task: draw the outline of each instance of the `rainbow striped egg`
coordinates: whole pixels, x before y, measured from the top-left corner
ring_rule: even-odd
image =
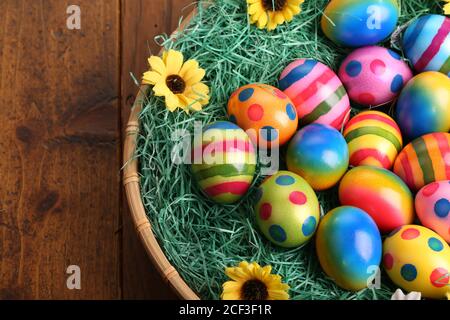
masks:
[[[430,14],[419,18],[410,25],[406,30],[403,37],[403,46],[405,54],[414,66],[415,70],[419,72],[428,71],[438,71],[450,76],[450,19],[442,15]]]
[[[433,132],[448,132],[450,129],[450,79],[441,73],[433,71],[429,71],[420,74],[411,79],[403,89],[398,100],[396,110],[396,119],[406,139],[412,140],[425,134]]]
[[[293,173],[286,171],[281,171],[276,174],[266,179],[257,190],[257,201],[255,207],[256,221],[259,228],[266,238],[275,244],[283,247],[290,248],[297,247],[305,243],[312,237],[316,230],[320,216],[320,212],[319,203],[316,195],[308,183],[301,177]]]
[[[233,123],[225,121],[219,121],[206,126],[203,131],[201,139],[196,139],[193,141],[202,140],[202,146],[194,145],[193,156],[194,161],[192,167],[193,175],[197,181],[201,190],[209,197],[216,202],[226,204],[234,203],[246,194],[253,180],[256,166],[256,152],[254,147],[248,136],[243,130]]]
[[[289,144],[286,157],[287,166],[289,170],[298,174],[304,178],[314,189],[318,191],[330,188],[337,184],[348,168],[349,160],[348,148],[345,140],[341,133],[332,127],[320,124],[312,124],[305,127],[296,134]]]
[[[368,287],[371,278],[379,269],[382,253],[382,242],[380,233],[374,221],[367,213],[360,209],[349,206],[343,206],[335,209],[326,214],[319,225],[316,237],[316,251],[321,265],[326,274],[332,278],[339,286],[347,290],[358,291]]]
[[[346,126],[344,132],[344,136],[348,144],[350,156],[350,165],[354,166],[367,165],[390,169],[393,165],[398,153],[402,150],[403,141],[399,128],[393,119],[384,113],[376,111],[364,111],[352,118]]]
[[[443,180],[445,181],[434,182],[422,188],[417,194],[415,200],[415,204],[416,212],[422,224],[436,232],[450,244],[450,180]]]
[[[279,82],[279,86],[295,105],[301,126],[307,125],[313,123],[317,123],[329,125],[339,130],[343,127],[348,119],[350,108],[350,102],[346,91],[341,81],[331,69],[322,63],[312,59],[301,59],[295,61],[288,65],[282,73]]]
[[[366,166],[361,166],[351,169],[342,179],[339,186],[339,199],[341,204],[358,207],[368,213],[374,220],[382,233],[389,232],[398,227],[407,224],[412,223],[414,218],[414,206],[412,194],[404,182],[391,171],[381,168]]]
[[[402,178],[412,191],[416,191],[428,184],[437,181],[446,180],[450,179],[450,133],[431,133],[418,138],[407,145],[399,154],[394,164],[394,170],[395,174]]]
[[[393,282],[408,292],[412,291],[421,292],[423,297],[436,299],[443,298],[450,299],[450,247],[438,234],[422,226],[416,225],[405,225],[393,231],[385,240],[383,244],[383,265],[388,275]]]
[[[334,0],[329,2],[324,11],[321,22],[322,29],[326,36],[336,44],[349,47],[359,47],[376,44],[384,40],[393,32],[396,27],[399,15],[399,7],[396,0]]]
[[[408,66],[397,53],[389,49],[377,46],[368,46],[354,51],[346,57],[342,64],[338,73],[348,93],[351,100],[363,106],[379,106],[393,101],[398,95],[403,87],[413,76],[412,72]]]

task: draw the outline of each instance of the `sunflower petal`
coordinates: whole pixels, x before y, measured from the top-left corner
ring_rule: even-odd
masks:
[[[187,74],[186,75],[184,78],[185,81],[188,86],[191,86],[195,84],[200,82],[204,77],[206,73],[204,69],[200,68],[196,68],[198,69],[192,70]]]
[[[446,3],[448,4],[444,5],[444,12],[446,15],[450,14],[450,3]]]
[[[278,24],[283,24],[285,21],[285,16],[284,18],[283,12],[279,11],[280,12],[276,12],[276,14],[274,16],[275,22]]]
[[[153,91],[156,96],[166,96],[173,93],[169,89],[164,82],[159,82],[153,87]]]
[[[236,292],[231,292],[229,293],[223,293],[222,296],[222,300],[232,300],[236,301],[237,300],[241,300],[240,295],[240,293]]]
[[[278,290],[268,290],[268,295],[269,295],[268,299],[271,300],[289,300],[289,295],[286,291]]]
[[[160,57],[155,56],[151,56],[148,60],[149,63],[153,71],[154,71],[164,76],[166,73],[166,67],[163,61]]]
[[[176,109],[180,107],[180,102],[177,96],[171,92],[169,93],[171,94],[166,95],[166,100],[165,98],[166,105],[168,110],[172,112],[176,110]]]
[[[180,77],[181,76],[184,80],[188,74],[194,70],[197,70],[199,67],[199,65],[197,61],[195,60],[187,60],[183,65],[179,73]]]
[[[163,77],[158,72],[152,71],[147,71],[149,72],[145,72],[143,76],[143,83],[147,84],[154,85],[162,81],[163,81]]]
[[[263,15],[262,13],[258,19],[257,23],[257,27],[261,29],[265,28],[268,22],[268,15],[267,13],[263,13]]]
[[[179,74],[183,64],[184,58],[182,53],[171,49],[171,50],[168,51],[166,58],[166,63],[167,71],[168,75],[172,75]]]
[[[254,3],[250,5],[248,9],[248,14],[250,15],[254,15],[254,14],[263,12],[264,10],[260,3]]]

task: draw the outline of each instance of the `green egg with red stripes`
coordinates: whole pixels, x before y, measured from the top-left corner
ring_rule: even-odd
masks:
[[[280,171],[274,175],[265,179],[257,190],[257,197],[254,209],[257,224],[262,234],[271,242],[279,246],[287,248],[293,248],[301,246],[311,239],[316,231],[320,217],[320,208],[318,199],[314,191],[307,181],[298,175],[288,171]]]
[[[256,166],[256,149],[246,132],[236,125],[230,122],[224,121],[218,121],[208,125],[202,130],[201,137],[195,137],[192,152],[192,169],[193,175],[203,193],[208,197],[218,203],[227,204],[235,203],[245,195],[250,187],[254,177]]]

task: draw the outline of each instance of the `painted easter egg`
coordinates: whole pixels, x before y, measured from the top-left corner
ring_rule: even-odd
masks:
[[[373,219],[365,212],[359,208],[348,206],[343,206],[335,209],[326,214],[319,225],[316,237],[316,251],[321,265],[326,274],[330,277],[341,287],[347,290],[356,291],[362,290],[368,286],[370,277],[373,276],[374,270],[378,269],[381,261],[382,251],[382,242],[380,233]]]
[[[230,98],[228,104],[228,113],[230,120],[245,130],[255,144],[257,143],[259,147],[266,148],[274,147],[285,144],[296,132],[298,125],[298,119],[296,110],[292,102],[283,92],[276,88],[265,84],[251,84],[242,87],[235,91]]]
[[[448,132],[450,129],[450,79],[441,73],[430,71],[419,74],[409,81],[402,91],[397,102],[396,113],[396,119],[406,139],[412,140],[425,134],[433,132]]]
[[[343,61],[338,74],[348,92],[350,99],[355,102],[363,106],[379,106],[393,101],[398,95],[403,87],[413,76],[412,72],[406,63],[402,60],[400,56],[392,50],[376,46],[370,46],[355,50]]]
[[[422,136],[416,139],[405,147],[399,154],[394,164],[394,170],[395,174],[402,178],[412,191],[416,191],[428,184],[437,181],[446,180],[450,179],[450,133],[433,133]]]
[[[349,47],[359,47],[376,44],[384,40],[393,32],[396,27],[399,15],[399,8],[396,0],[332,0],[327,6],[324,11],[321,22],[322,29],[325,35],[336,44]]]
[[[329,125],[341,131],[344,124],[348,121],[350,109],[350,102],[346,91],[342,83],[333,70],[320,62],[312,59],[301,59],[293,62],[282,72],[279,83],[280,88],[292,101],[295,105],[301,126],[307,125],[313,123],[317,123]]]
[[[367,165],[390,169],[393,165],[398,153],[402,150],[403,141],[399,128],[393,119],[384,113],[376,111],[364,111],[352,118],[346,126],[344,132],[344,136],[348,144],[350,156],[350,165],[355,166]]]
[[[419,72],[428,71],[438,71],[450,76],[450,24],[450,19],[441,15],[429,14],[419,18],[409,25],[404,34],[402,41],[404,51],[407,57],[414,66],[415,70]]]
[[[450,180],[443,180],[445,181],[434,182],[422,188],[417,194],[415,200],[415,204],[416,212],[422,224],[423,225],[439,234],[446,241],[450,244]]]
[[[329,126],[320,124],[312,124],[305,127],[296,134],[289,144],[286,157],[288,169],[300,175],[312,186],[314,190],[324,190],[330,188],[336,184],[348,169],[349,159],[348,147],[344,138],[339,131]]]
[[[394,283],[407,291],[412,291],[421,292],[423,297],[432,298],[450,298],[450,249],[447,243],[436,233],[422,226],[414,225],[405,225],[393,231],[391,235],[385,239],[383,246],[383,265],[388,275]]]
[[[374,220],[382,233],[389,232],[400,226],[407,224],[412,223],[414,218],[414,203],[412,194],[404,182],[391,171],[381,168],[366,166],[360,166],[352,169],[342,178],[339,187],[339,200],[342,205],[348,205],[357,207],[368,213]]]
[[[219,203],[229,204],[238,201],[248,190],[253,180],[256,166],[256,153],[255,148],[246,133],[236,125],[230,122],[224,121],[219,121],[206,126],[203,131],[201,139],[202,145],[198,146],[194,145],[193,155],[194,159],[192,166],[193,176],[197,181],[202,191],[209,197]]]
[[[317,197],[310,185],[301,177],[289,171],[281,171],[276,174],[266,179],[261,185],[258,190],[258,198],[255,207],[256,220],[260,230],[268,240],[280,246],[290,248],[300,246],[309,240],[315,232],[320,218],[320,209]]]

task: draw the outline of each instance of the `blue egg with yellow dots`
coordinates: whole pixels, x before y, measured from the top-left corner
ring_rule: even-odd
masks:
[[[386,39],[396,28],[399,16],[399,7],[396,0],[333,0],[326,6],[321,22],[321,27],[326,36],[335,43],[342,46],[351,47],[358,47],[374,45]]]
[[[322,268],[329,277],[339,286],[350,291],[358,291],[366,288],[377,271],[381,262],[382,252],[382,242],[380,233],[374,220],[364,211],[358,208],[350,206],[344,206],[334,209],[326,214],[319,225],[316,238],[316,251]]]
[[[312,124],[305,127],[296,134],[289,144],[286,157],[288,169],[304,178],[316,191],[326,190],[336,185],[348,169],[349,161],[349,153],[346,141],[340,132],[331,126],[319,124]]]

